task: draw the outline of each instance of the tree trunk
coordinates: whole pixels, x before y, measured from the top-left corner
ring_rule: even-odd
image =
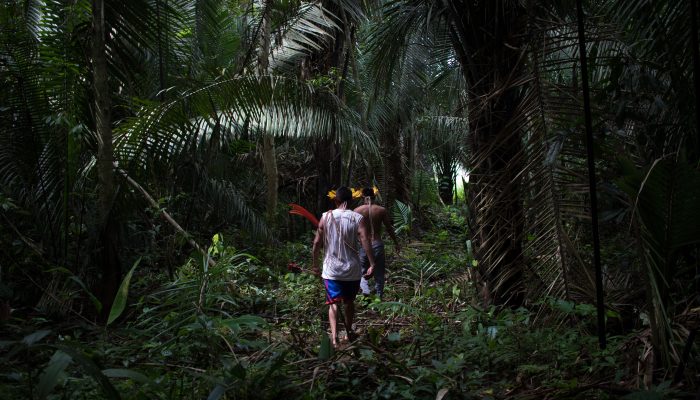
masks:
[[[332,203],[327,196],[328,191],[338,186],[342,180],[339,147],[331,138],[316,139],[314,156],[317,172],[317,212],[321,213],[326,211],[332,207]]]
[[[96,166],[98,181],[98,193],[99,253],[99,263],[102,268],[102,275],[100,281],[100,287],[95,291],[100,294],[103,307],[103,318],[108,314],[113,300],[120,284],[121,274],[118,247],[118,227],[112,211],[115,197],[115,189],[113,165],[113,148],[111,124],[111,94],[109,90],[105,38],[104,0],[92,0],[92,33],[91,48],[94,98],[94,115],[97,143],[97,159]]]
[[[392,205],[396,199],[404,203],[408,203],[410,199],[408,190],[407,179],[410,175],[406,170],[405,165],[403,146],[401,138],[401,127],[399,123],[393,133],[389,132],[382,137],[382,152],[385,156],[385,175],[387,182],[388,192],[386,196],[387,205]]]
[[[262,157],[266,179],[267,195],[267,200],[266,207],[268,224],[275,226],[276,212],[278,200],[278,170],[276,160],[276,154],[274,138],[273,136],[266,134],[263,137],[263,144]]]
[[[347,71],[346,63],[347,47],[353,45],[348,39],[347,30],[352,29],[353,22],[349,21],[342,8],[335,3],[328,1],[322,1],[323,9],[328,10],[331,14],[339,17],[338,26],[334,33],[334,40],[330,46],[311,56],[309,61],[302,63],[302,78],[311,78],[311,71],[320,75],[327,74],[334,69],[345,75]],[[327,211],[332,205],[327,196],[328,191],[342,184],[342,150],[336,134],[332,133],[331,137],[316,139],[314,143],[314,155],[317,172],[317,180],[316,184],[317,192],[316,211],[319,213]],[[341,80],[336,87],[336,94],[343,98],[343,84]]]
[[[495,303],[517,307],[524,302],[522,237],[524,225],[523,199],[519,175],[523,167],[523,152],[520,132],[516,130],[513,118],[521,100],[520,87],[513,87],[513,82],[520,77],[523,69],[520,46],[522,39],[516,35],[522,31],[526,15],[526,9],[517,3],[508,4],[504,1],[445,1],[450,17],[451,38],[469,88],[470,137],[472,154],[471,159],[470,208],[474,214],[476,254],[481,274]]]
[[[262,154],[263,167],[266,178],[267,199],[266,204],[266,211],[267,221],[271,226],[275,226],[276,213],[278,198],[278,172],[274,137],[266,132],[262,132],[263,139]],[[260,77],[265,77],[268,73],[270,46],[270,8],[272,0],[266,0],[263,5],[263,14],[261,18],[260,37],[258,57],[258,73]]]
[[[453,204],[454,191],[453,193],[454,181],[452,173],[443,173],[440,178],[438,189],[439,195],[442,201],[445,205],[449,205]]]

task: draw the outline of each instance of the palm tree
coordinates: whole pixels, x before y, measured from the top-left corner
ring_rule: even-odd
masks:
[[[77,44],[69,27],[89,23],[89,16],[81,15],[58,3],[16,2],[5,2],[0,9],[2,50],[0,50],[0,78],[5,84],[1,100],[0,118],[2,122],[0,130],[0,191],[17,206],[19,212],[12,221],[3,214],[3,224],[13,228],[39,263],[50,262],[64,267],[73,261],[74,244],[70,223],[82,225],[83,212],[76,219],[71,209],[78,202],[75,196],[87,175],[82,171],[86,160],[80,152],[91,138],[86,129],[83,94],[91,88],[81,76],[86,76],[86,63],[79,58],[85,53]],[[36,283],[53,290],[56,284],[40,276]],[[81,241],[82,228],[76,240]],[[26,270],[30,277],[34,275],[32,270]],[[25,275],[20,282],[27,283]]]
[[[494,300],[499,304],[519,305],[524,301],[523,270],[524,263],[521,241],[524,227],[523,198],[520,173],[523,167],[523,149],[517,122],[517,112],[522,100],[521,80],[525,71],[523,40],[527,11],[519,2],[501,1],[481,1],[475,2],[451,1],[437,2],[414,0],[389,2],[384,5],[383,23],[375,30],[372,47],[378,55],[377,61],[385,64],[389,70],[396,65],[407,42],[429,31],[443,49],[448,42],[454,58],[459,64],[468,88],[469,146],[472,153],[469,167],[473,181],[470,207],[475,213],[475,236],[477,244],[477,256]]]
[[[419,145],[422,149],[422,153],[427,155],[438,177],[438,192],[443,204],[453,204],[454,190],[458,168],[467,165],[468,161],[467,137],[468,127],[468,120],[465,116],[466,90],[464,79],[459,70],[451,68],[447,63],[438,68],[430,86],[433,93],[427,99],[429,106],[421,119]]]
[[[395,1],[384,4],[382,21],[374,31],[370,47],[375,54],[375,76],[386,75],[407,58],[406,49],[420,38],[432,37],[435,48],[441,51],[436,58],[449,65],[459,65],[466,84],[466,106],[468,113],[468,137],[470,181],[470,201],[477,256],[481,272],[495,303],[518,306],[525,298],[525,265],[529,264],[532,280],[539,286],[534,292],[567,297],[574,296],[568,281],[587,282],[586,275],[571,275],[571,271],[589,271],[576,246],[572,246],[563,219],[583,216],[586,197],[575,191],[569,196],[567,187],[575,187],[585,174],[581,167],[585,159],[577,148],[581,105],[579,101],[576,67],[577,45],[572,16],[562,4],[560,8],[531,1],[527,8],[519,2],[504,1],[484,2],[465,2]],[[600,35],[594,39],[601,55],[612,48]],[[565,208],[561,206],[563,196],[574,197]],[[607,69],[601,68],[596,80],[605,79]],[[569,262],[580,263],[583,268],[566,268]],[[583,287],[578,293],[588,292]]]
[[[92,66],[94,105],[94,116],[97,145],[96,164],[98,187],[98,228],[100,232],[100,263],[102,267],[102,278],[100,286],[100,294],[105,314],[111,308],[112,300],[117,292],[121,277],[121,268],[118,247],[118,231],[116,222],[113,212],[113,204],[116,192],[113,164],[114,160],[111,112],[111,92],[109,88],[109,76],[107,68],[107,49],[106,45],[107,31],[104,18],[105,10],[105,0],[92,0],[91,62]]]
[[[110,304],[120,280],[120,263],[117,249],[118,239],[115,216],[116,184],[113,171],[112,120],[117,86],[125,98],[134,94],[134,83],[143,81],[132,77],[139,75],[143,52],[153,49],[153,8],[146,2],[121,3],[97,1],[81,1],[71,4],[56,1],[38,2],[15,1],[3,5],[3,18],[10,22],[3,34],[20,33],[16,37],[2,36],[8,50],[3,59],[8,67],[2,72],[14,89],[7,94],[8,103],[13,105],[5,115],[10,123],[3,126],[2,138],[12,143],[2,155],[5,167],[1,177],[8,191],[28,210],[47,210],[35,215],[45,218],[40,225],[52,233],[41,240],[63,249],[62,254],[50,253],[45,255],[63,265],[68,265],[68,250],[72,245],[70,224],[79,226],[74,264],[82,264],[80,253],[84,222],[95,233],[91,241],[102,280],[97,286],[106,310]],[[97,215],[93,218],[84,215],[86,199],[84,195],[79,199],[73,193],[86,193],[93,165],[84,151],[89,149],[95,158],[97,185]],[[32,199],[27,194],[36,189],[43,194]],[[79,202],[81,210],[76,213],[69,208]],[[26,157],[36,151],[37,156]],[[26,116],[20,122],[18,115]]]
[[[107,261],[93,264],[102,268],[96,273],[76,268],[76,273],[94,280],[95,275],[102,277],[94,286],[100,289],[102,308],[107,311],[120,280],[117,233],[115,215],[131,216],[124,200],[131,194],[126,181],[114,176],[113,161],[139,186],[167,199],[169,191],[179,193],[184,183],[192,194],[211,201],[218,213],[259,235],[270,233],[222,166],[229,145],[247,129],[277,135],[329,135],[332,131],[373,148],[370,140],[355,128],[356,117],[327,96],[329,109],[313,105],[317,91],[295,81],[273,77],[251,78],[244,74],[254,63],[253,57],[244,57],[231,43],[246,43],[244,25],[229,17],[221,2],[165,3],[154,4],[97,2],[94,8],[95,15],[81,13],[92,8],[89,2],[66,8],[59,1],[25,7],[21,2],[3,5],[3,36],[2,78],[13,86],[3,96],[2,121],[0,140],[7,145],[0,150],[2,194],[16,201],[37,222],[30,224],[45,229],[51,235],[43,238],[42,231],[25,237],[28,245],[38,250],[38,256],[60,261],[59,265],[82,265],[79,249],[86,244],[84,229],[72,234],[71,226],[89,224],[96,233],[92,242]],[[93,173],[99,177],[99,215],[92,220],[84,211],[92,204],[87,196],[78,197],[72,193],[91,193]],[[86,60],[79,41],[65,38],[86,36],[81,28],[93,20],[96,27],[88,35],[93,53]],[[162,104],[143,99],[156,99],[165,79],[174,85]],[[77,241],[76,261],[69,262],[65,248]],[[89,106],[93,99],[82,97],[89,85],[94,86],[93,94],[99,105]],[[169,177],[165,181],[153,180],[157,175]],[[93,79],[82,79],[91,71]]]
[[[360,21],[364,16],[359,6],[353,3],[339,3],[324,1],[319,3],[299,3],[285,19],[284,23],[279,26],[278,33],[282,38],[273,50],[273,69],[281,73],[292,74],[319,86],[325,86],[333,89],[333,95],[341,99],[345,99],[345,86],[356,45],[355,31]],[[330,205],[326,196],[327,191],[334,185],[340,184],[343,180],[343,147],[340,143],[341,138],[336,132],[313,141],[314,161],[317,171],[316,187],[317,211],[327,209]]]
[[[593,15],[602,15],[587,26],[589,56],[593,67],[590,79],[598,104],[594,106],[594,126],[599,133],[595,143],[605,160],[619,159],[621,154],[628,154],[632,160],[621,160],[625,168],[604,167],[602,197],[615,208],[603,210],[607,242],[632,239],[619,231],[635,225],[643,268],[639,271],[610,267],[604,272],[608,307],[634,302],[636,297],[646,294],[656,358],[668,366],[674,350],[671,316],[689,305],[693,296],[678,282],[690,280],[693,272],[675,261],[692,251],[698,237],[684,204],[697,195],[691,190],[678,191],[674,174],[689,183],[696,180],[683,160],[697,160],[694,138],[687,133],[694,131],[692,89],[687,83],[693,74],[692,61],[690,3],[659,2],[649,9],[639,2],[595,2],[587,4]],[[585,218],[585,196],[580,189],[584,170],[579,118],[581,105],[577,98],[576,37],[571,14],[555,8],[546,19],[547,24],[536,24],[528,66],[532,70],[534,81],[521,108],[532,117],[526,126],[531,179],[526,204],[548,204],[552,207],[528,207],[526,227],[533,240],[527,242],[526,255],[547,259],[533,265],[546,293],[591,303],[593,284],[583,242],[574,240],[573,235],[581,233],[588,238],[588,229],[579,225]],[[622,214],[632,218],[623,229],[620,221]],[[615,188],[619,185],[630,195],[628,200]],[[671,293],[678,295],[671,301]]]
[[[604,5],[603,10],[607,20],[619,27],[625,52],[614,65],[611,83],[616,85],[612,104],[618,112],[615,119],[616,125],[626,131],[625,145],[631,158],[623,161],[621,186],[629,196],[630,213],[643,259],[647,306],[656,361],[669,368],[678,359],[678,331],[673,318],[697,305],[698,281],[696,270],[686,262],[696,252],[700,237],[697,213],[688,208],[690,203],[697,202],[697,164],[700,159],[699,110],[698,106],[700,66],[697,39],[697,1],[678,2],[660,1],[647,6],[637,1],[629,2],[613,1]]]

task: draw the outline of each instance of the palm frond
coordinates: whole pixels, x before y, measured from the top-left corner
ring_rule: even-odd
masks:
[[[408,204],[404,203],[399,200],[395,200],[395,206],[392,213],[393,219],[393,224],[396,234],[398,235],[404,232],[410,235],[413,222],[412,210]]]
[[[573,233],[570,227],[577,227],[589,220],[587,213],[587,195],[584,146],[580,125],[582,110],[577,79],[577,36],[571,16],[559,13],[560,17],[536,18],[532,20],[534,40],[530,42],[529,50],[531,83],[520,107],[522,129],[525,133],[527,160],[523,175],[528,194],[526,198],[527,226],[524,251],[530,258],[530,272],[540,284],[536,290],[540,295],[586,302],[593,302],[595,290],[589,263],[583,259],[579,244],[571,240]],[[592,85],[596,90],[611,77],[610,58],[619,55],[621,46],[614,28],[601,20],[589,27],[587,33]],[[597,143],[612,154],[611,141],[601,141]],[[610,116],[605,110],[598,109],[597,114]]]
[[[74,82],[76,74],[75,64],[70,62],[68,51],[72,46],[63,46],[63,54],[47,51],[48,44],[68,35],[65,27],[58,22],[55,13],[60,12],[60,5],[54,2],[38,4],[30,2],[27,9],[29,21],[18,16],[12,4],[7,4],[2,8],[3,28],[0,32],[1,40],[5,44],[0,52],[0,78],[8,85],[1,95],[3,107],[0,111],[2,126],[0,131],[0,183],[6,195],[17,200],[35,221],[35,224],[50,242],[49,246],[53,249],[61,248],[62,241],[67,240],[62,233],[67,212],[68,182],[68,162],[79,163],[79,159],[67,153],[71,140],[68,132],[73,121],[68,115],[71,96],[77,86]]]
[[[339,29],[338,18],[320,3],[301,3],[297,9],[293,11],[291,15],[285,15],[284,20],[273,33],[276,38],[277,45],[272,49],[271,60],[271,65],[274,70],[288,71],[298,68],[300,63],[311,55],[331,46],[334,39],[334,31]]]
[[[252,134],[266,134],[281,137],[307,138],[314,137],[337,137],[342,141],[350,142],[369,154],[377,154],[376,145],[358,126],[357,116],[328,94],[325,94],[327,101],[321,105],[316,104],[318,93],[311,87],[295,80],[277,77],[241,77],[213,83],[200,89],[187,92],[178,98],[158,106],[143,109],[140,115],[121,126],[115,140],[115,151],[122,164],[130,167],[132,175],[149,174],[155,170],[170,171],[179,160],[194,156],[206,160],[211,159],[211,155],[224,151],[243,129]],[[240,221],[259,235],[268,235],[267,227],[263,229],[254,211],[243,206],[244,202],[233,184],[222,178],[214,182],[206,175],[203,180],[211,182],[205,191],[223,206],[226,196],[232,198],[232,206],[224,208],[231,216],[238,212]]]
[[[351,141],[368,151],[376,153],[376,145],[358,126],[357,116],[329,95],[324,105],[315,105],[315,89],[294,80],[277,77],[242,77],[216,82],[199,89],[185,93],[177,99],[157,107],[143,110],[140,116],[132,119],[121,128],[115,140],[117,154],[122,160],[145,168],[149,164],[157,163],[168,165],[179,155],[206,144],[216,135],[230,135],[245,122],[259,131],[282,137],[330,137],[336,133],[341,140]]]
[[[205,181],[202,193],[217,215],[226,220],[237,223],[242,228],[249,232],[255,237],[266,239],[271,238],[272,234],[265,222],[259,215],[259,213],[250,207],[244,195],[230,182],[211,178]]]
[[[645,262],[650,286],[652,334],[657,347],[662,350],[666,365],[671,365],[670,355],[677,354],[676,343],[672,342],[671,316],[683,310],[674,310],[675,302],[671,301],[674,279],[683,276],[683,271],[676,267],[675,255],[680,249],[700,242],[700,219],[697,212],[697,205],[700,201],[700,173],[685,163],[677,163],[667,159],[656,162],[645,172],[639,170],[629,161],[623,162],[624,176],[619,182],[632,200],[634,214],[641,228]],[[695,272],[691,271],[688,275],[692,276]]]
[[[423,34],[429,32],[431,23],[436,21],[428,21],[426,17],[435,12],[431,4],[422,0],[402,1],[394,0],[384,4],[382,19],[372,27],[367,51],[372,55],[368,65],[372,66],[370,72],[375,82],[389,82],[381,78],[391,76],[405,58],[410,42],[419,41]]]

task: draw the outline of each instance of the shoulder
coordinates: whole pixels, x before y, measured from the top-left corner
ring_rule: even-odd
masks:
[[[359,221],[363,218],[363,214],[357,211],[357,208],[355,211],[351,211],[352,218],[358,221]]]
[[[373,205],[373,212],[377,214],[381,214],[386,213],[386,208],[382,206],[378,205]]]
[[[369,213],[368,210],[368,206],[364,205],[359,207],[358,207],[353,211],[360,214],[364,217],[367,217]]]

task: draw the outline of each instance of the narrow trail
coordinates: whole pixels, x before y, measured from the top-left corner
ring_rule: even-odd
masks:
[[[384,302],[372,297],[357,296],[354,330],[359,336],[353,342],[341,341],[337,349],[330,350],[327,307],[322,305],[323,289],[315,285],[307,299],[314,304],[296,325],[297,334],[280,338],[303,356],[289,364],[296,378],[294,387],[318,398],[363,399],[367,398],[412,399],[601,399],[616,398],[631,393],[630,383],[612,380],[621,368],[634,368],[637,361],[613,361],[617,350],[629,348],[635,344],[622,337],[613,339],[609,353],[601,353],[597,348],[595,330],[591,328],[590,316],[562,310],[560,302],[545,303],[515,310],[486,308],[481,305],[470,274],[475,265],[458,234],[442,229],[405,244],[400,258],[396,257],[391,248],[387,249],[387,277]],[[341,321],[338,327],[339,339],[347,335]],[[562,323],[572,318],[579,320],[577,324]],[[537,321],[540,310],[547,316]]]

